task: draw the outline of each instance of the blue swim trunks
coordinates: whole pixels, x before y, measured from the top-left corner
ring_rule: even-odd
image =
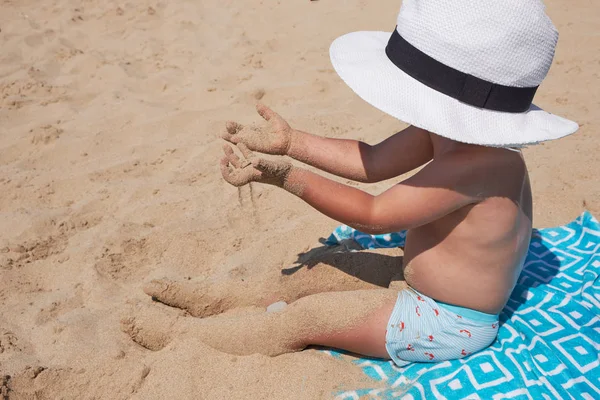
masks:
[[[438,302],[418,292],[410,287],[400,292],[395,306],[389,319],[386,335],[386,349],[394,363],[400,367],[415,362],[437,362],[461,358],[486,348],[495,340],[498,330],[498,315],[487,314],[474,310]]]

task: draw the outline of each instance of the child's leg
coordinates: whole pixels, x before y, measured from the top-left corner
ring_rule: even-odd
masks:
[[[385,347],[386,325],[397,300],[398,292],[394,290],[380,289],[325,293],[307,296],[291,304],[282,312],[253,314],[233,317],[221,316],[207,319],[183,318],[173,319],[169,322],[160,322],[155,312],[142,311],[122,320],[122,330],[130,335],[132,339],[143,346],[156,351],[163,347],[172,339],[183,336],[196,338],[200,341],[224,352],[241,355],[259,353],[273,356],[284,353],[298,351],[309,345],[319,345],[337,348],[374,357],[389,358]]]
[[[290,268],[287,275],[279,270],[274,270],[259,279],[245,280],[232,278],[226,281],[175,281],[164,279],[154,280],[145,286],[144,291],[155,299],[165,304],[188,311],[194,317],[205,317],[218,314],[234,308],[253,306],[266,306],[274,302],[282,300],[291,303],[303,297],[323,292],[344,291],[387,288],[395,280],[394,289],[401,290],[405,285],[401,270],[402,259],[400,249],[381,249],[376,251],[367,251],[356,253],[337,253],[332,251],[319,256],[317,260],[309,260],[309,266],[302,266],[295,270]]]
[[[398,297],[398,290],[382,289],[380,290],[370,290],[324,293],[302,298],[291,305],[289,321],[297,325],[302,337],[304,345],[319,345],[341,349],[368,356],[389,359],[386,347],[386,340],[387,324]],[[311,324],[307,329],[302,326],[307,323]]]

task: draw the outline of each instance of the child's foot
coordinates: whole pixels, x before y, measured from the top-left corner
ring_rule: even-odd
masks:
[[[302,350],[304,346],[295,339],[295,335],[284,316],[286,310],[271,313],[249,314],[232,317],[222,316],[206,319],[199,319],[191,317],[171,316],[155,307],[151,307],[142,303],[135,303],[127,316],[121,318],[121,330],[129,336],[133,341],[150,350],[157,351],[167,346],[170,342],[183,338],[196,340],[225,353],[240,355],[246,355],[258,353],[271,356]]]
[[[184,310],[193,316],[202,318],[222,313],[230,309],[244,304],[238,304],[237,299],[231,297],[220,295],[211,295],[215,291],[208,285],[204,285],[198,282],[179,282],[166,279],[157,279],[150,282],[144,286],[144,292],[150,296],[155,300],[170,306]]]
[[[142,303],[136,302],[130,305],[130,309],[126,316],[121,319],[121,330],[128,335],[133,341],[150,350],[157,351],[163,348],[171,342],[173,338],[174,331],[176,331],[176,326],[180,318],[176,316],[170,316],[155,307],[149,307]]]

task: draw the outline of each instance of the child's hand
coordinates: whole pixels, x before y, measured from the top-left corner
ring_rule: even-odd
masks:
[[[247,148],[245,144],[241,143],[238,146],[245,159],[243,160],[236,155],[230,145],[226,145],[223,147],[225,155],[221,160],[221,170],[223,178],[232,185],[237,187],[245,185],[251,182],[257,182],[270,184],[283,187],[287,177],[292,169],[292,165],[288,162],[267,160],[262,158],[257,157]]]
[[[226,127],[226,132],[221,136],[226,140],[234,144],[242,144],[246,145],[248,149],[264,153],[278,155],[286,155],[290,146],[292,129],[288,123],[283,118],[266,106],[259,103],[256,108],[258,113],[268,122],[267,126],[262,128],[245,127],[235,122],[227,122]]]

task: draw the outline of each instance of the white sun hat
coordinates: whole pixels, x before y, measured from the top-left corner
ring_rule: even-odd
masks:
[[[337,38],[331,45],[330,52],[331,61],[337,73],[362,99],[391,116],[444,137],[466,143],[502,147],[520,146],[558,138],[574,133],[578,128],[577,123],[544,111],[531,103],[535,92],[549,70],[559,35],[545,11],[545,5],[539,0],[404,0],[397,21],[397,26],[393,33],[372,31],[354,32]]]

